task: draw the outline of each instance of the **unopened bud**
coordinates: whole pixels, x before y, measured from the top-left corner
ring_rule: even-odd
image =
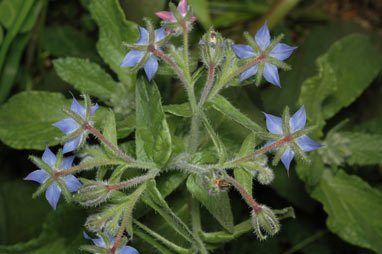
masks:
[[[261,205],[259,211],[255,212],[253,210],[251,214],[253,226],[255,231],[255,233],[259,240],[263,240],[267,239],[268,236],[272,236],[276,234],[280,229],[280,225],[278,220],[271,209],[263,205]]]
[[[271,183],[272,182],[274,178],[274,174],[272,170],[268,167],[263,167],[261,171],[260,169],[258,172],[257,179],[258,180],[260,184],[266,185]]]
[[[106,201],[109,197],[111,192],[108,190],[107,186],[104,182],[98,181],[89,181],[83,185],[78,189],[77,193],[74,197],[74,200],[78,202],[82,205],[85,206],[96,206]]]

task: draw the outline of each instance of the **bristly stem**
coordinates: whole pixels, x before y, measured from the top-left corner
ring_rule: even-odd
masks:
[[[91,168],[99,166],[113,165],[117,165],[122,163],[118,161],[100,161],[102,162],[98,162],[83,164],[76,166],[63,170],[59,171],[55,173],[55,176],[60,176],[74,173],[74,172],[82,170],[87,168]]]
[[[116,184],[110,185],[106,185],[107,190],[110,191],[112,190],[124,188],[133,186],[134,185],[138,184],[147,180],[153,177],[153,175],[149,173],[145,175],[136,177],[124,182],[121,182]]]
[[[240,74],[247,69],[256,64],[260,61],[264,59],[267,56],[261,55],[258,57],[246,64],[237,69],[227,77],[223,80],[218,82],[217,86],[216,84],[216,89],[209,95],[209,99],[213,98],[216,95],[220,88],[221,88],[227,83],[238,75]]]
[[[89,131],[106,145],[119,157],[125,161],[131,163],[133,163],[135,160],[121,151],[120,149],[113,144],[96,129],[93,127],[88,123],[85,125],[85,129]]]
[[[115,254],[116,249],[117,249],[121,239],[124,231],[125,231],[125,227],[127,223],[130,216],[130,213],[126,213],[124,216],[120,226],[120,228],[114,243],[111,249],[111,253],[114,254]]]
[[[247,192],[243,186],[241,186],[239,182],[238,182],[233,178],[229,176],[228,175],[225,179],[225,181],[226,181],[236,188],[241,194],[243,197],[253,209],[256,214],[258,214],[262,209],[253,198],[252,195]]]
[[[185,76],[183,72],[175,62],[165,54],[154,47],[153,47],[149,49],[151,50],[150,51],[171,66],[176,73],[183,84],[187,92],[190,102],[191,107],[195,112],[196,106],[196,102],[195,95],[192,88],[190,83],[186,76]]]
[[[213,84],[215,71],[215,65],[211,64],[208,68],[208,77],[206,81],[206,83],[202,92],[202,94],[198,105],[199,109],[203,106],[206,101],[206,100],[211,89]]]
[[[272,144],[259,149],[252,153],[243,157],[239,158],[227,163],[228,164],[223,165],[223,168],[227,168],[234,167],[239,164],[246,161],[250,160],[270,150],[285,143],[290,141],[290,138],[288,137],[284,137],[284,138]]]

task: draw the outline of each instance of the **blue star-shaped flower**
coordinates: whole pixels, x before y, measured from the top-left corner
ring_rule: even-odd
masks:
[[[76,133],[79,134],[74,137],[66,142],[63,148],[63,154],[73,151],[84,141],[85,137],[83,127],[72,118],[67,118],[52,124],[54,126],[59,128],[64,134],[69,135]],[[76,99],[73,96],[73,102],[72,102],[70,110],[85,120],[86,120],[86,109],[82,105],[78,103]],[[97,104],[91,107],[91,116],[95,113],[99,106]]]
[[[267,22],[265,22],[264,26],[256,33],[255,38],[255,42],[258,46],[257,50],[248,45],[244,45],[240,44],[232,45],[232,48],[236,54],[239,58],[260,57],[264,58],[256,64],[248,68],[242,72],[240,78],[240,82],[256,74],[260,63],[265,63],[263,74],[266,80],[271,83],[277,86],[281,87],[278,72],[278,68],[273,64],[269,62],[269,57],[282,61],[288,58],[297,47],[292,47],[287,45],[283,43],[277,43],[269,53],[266,51],[271,44],[271,40],[270,33],[267,26]]]
[[[140,51],[132,49],[125,57],[122,62],[120,66],[123,67],[133,67],[137,65],[144,58],[145,54],[149,54],[150,56],[146,61],[143,66],[146,74],[150,81],[154,75],[157,71],[158,67],[158,61],[156,57],[148,50],[150,46],[156,47],[155,43],[163,39],[166,35],[165,31],[165,27],[159,28],[154,31],[154,45],[148,45],[149,41],[149,33],[145,28],[138,26],[140,34],[140,38],[136,43],[136,45],[147,45],[147,49]]]
[[[287,136],[291,136],[294,133],[301,130],[305,127],[306,121],[306,113],[303,105],[289,120],[289,128],[290,134]],[[287,135],[283,131],[283,123],[282,118],[269,114],[265,113],[267,130],[273,134],[279,135],[279,137],[284,137]],[[295,142],[299,147],[302,151],[307,152],[314,150],[322,146],[318,144],[306,135],[303,135],[299,137],[288,142]],[[292,160],[295,154],[295,153],[291,148],[288,143],[286,143],[287,147],[284,153],[281,155],[281,160],[289,173],[289,167]],[[277,141],[268,141],[265,146],[271,145]]]
[[[46,163],[53,169],[57,172],[66,169],[71,168],[75,156],[70,156],[63,159],[61,167],[58,169],[55,168],[56,161],[56,157],[47,146],[45,150],[42,157],[42,161]],[[61,189],[57,183],[58,182],[54,182],[46,189],[46,198],[51,206],[55,210],[61,194]],[[48,173],[43,170],[39,169],[32,172],[26,177],[25,176],[24,180],[30,180],[35,181],[41,184],[45,182],[48,178],[52,177]],[[75,176],[71,175],[67,175],[62,177],[63,180],[67,186],[69,191],[72,192],[76,191],[81,185],[79,181]]]
[[[115,254],[139,254],[139,253],[135,248],[126,245],[119,249]],[[90,240],[97,246],[105,248],[107,248],[110,246],[106,246],[106,244],[102,238],[93,239],[86,234],[86,232],[83,232],[84,238]],[[109,238],[110,243],[111,247],[114,243],[116,239],[113,237],[109,235],[106,236]]]

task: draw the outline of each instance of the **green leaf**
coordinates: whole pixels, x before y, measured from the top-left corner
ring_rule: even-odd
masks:
[[[105,124],[103,130],[103,134],[107,140],[109,140],[114,146],[118,147],[117,137],[117,133],[115,117],[113,112],[111,111],[110,110],[105,120]],[[105,148],[108,153],[108,154],[115,155],[115,154],[108,146],[103,143],[102,143],[104,148]]]
[[[127,206],[125,208],[124,216],[129,216],[126,226],[127,233],[129,234],[132,239],[133,235],[133,216],[132,216],[134,208],[137,202],[143,193],[146,189],[146,183],[142,183],[132,194],[129,195],[129,202]]]
[[[97,50],[103,59],[118,76],[121,81],[129,88],[133,88],[135,84],[134,83],[135,74],[126,68],[121,68],[120,65],[127,52],[126,48],[123,46],[123,42],[130,43],[135,43],[138,39],[138,30],[136,24],[130,21],[126,21],[118,0],[111,0],[107,1],[101,0],[94,0],[89,6],[90,13],[97,23],[99,27],[99,40],[97,43]]]
[[[171,114],[176,116],[187,117],[192,117],[193,113],[191,109],[190,105],[187,101],[187,103],[179,104],[167,105],[163,106],[164,111]]]
[[[111,76],[104,71],[99,65],[90,62],[84,59],[68,57],[66,58],[60,58],[53,61],[55,69],[60,78],[69,83],[73,85],[76,89],[80,91],[97,97],[103,100],[109,100],[115,92],[119,84],[113,80]]]
[[[322,202],[325,210],[328,214],[327,225],[330,230],[338,235],[344,240],[356,245],[374,250],[378,253],[382,251],[382,243],[380,240],[382,237],[382,222],[380,219],[382,212],[382,194],[378,191],[370,186],[360,178],[356,176],[347,175],[342,169],[336,174],[331,173],[330,170],[325,170],[323,174],[319,186],[312,192],[312,197]]]
[[[0,25],[0,46],[2,42],[4,37],[3,27]]]
[[[3,0],[0,4],[0,22],[4,27],[8,29],[11,27],[15,20],[18,14],[22,4],[22,0]]]
[[[171,137],[169,128],[165,116],[161,103],[161,97],[158,88],[154,82],[148,83],[145,76],[138,80],[136,88],[136,146],[138,159],[154,161],[159,167],[163,167],[165,165],[171,154]]]
[[[349,140],[348,148],[352,154],[345,161],[350,165],[373,165],[382,163],[381,159],[382,155],[382,135],[361,133],[353,132],[341,132],[340,135]]]
[[[283,89],[267,84],[261,94],[261,99],[264,104],[264,112],[275,114],[281,112],[286,105],[288,105],[293,113],[298,108],[296,104],[299,97],[302,83],[308,78],[317,75],[317,69],[315,61],[319,56],[325,53],[334,42],[351,33],[363,31],[361,27],[351,22],[333,22],[327,26],[318,28],[314,30],[304,38],[304,42],[299,47],[286,62],[290,64],[293,69],[290,71],[280,71],[280,79]]]
[[[335,115],[340,109],[349,105],[360,95],[377,75],[380,68],[378,59],[368,38],[364,35],[354,34],[346,37],[338,41],[331,46],[327,53],[317,59],[317,63],[319,67],[319,74],[307,80],[303,83],[299,100],[299,104],[305,104],[308,117],[314,121],[318,126],[317,132],[318,136],[322,135],[321,130],[325,123],[324,119],[328,119]],[[357,59],[354,61],[349,61],[350,58]]]
[[[27,91],[15,95],[6,103],[0,108],[0,138],[2,142],[16,149],[33,149],[44,150],[46,145],[51,146],[59,143],[58,137],[63,136],[62,132],[51,124],[68,117],[61,110],[65,108],[69,109],[72,101],[71,99],[66,99],[62,94],[39,91]],[[104,117],[106,111],[100,107],[94,115],[96,126]]]
[[[44,49],[48,51],[52,55],[58,57],[76,57],[90,59],[90,60],[100,62],[101,60],[97,54],[95,46],[93,41],[82,33],[77,30],[71,26],[49,26],[44,29],[43,44]]]
[[[42,0],[44,1],[36,1],[26,17],[20,29],[20,33],[24,33],[30,31],[34,26],[42,8],[46,1]]]
[[[176,215],[170,208],[157,188],[154,180],[152,180],[148,185],[148,192],[143,195],[142,200],[150,206],[160,214],[172,227],[176,231],[181,235],[187,240],[192,243],[196,243],[193,235],[191,231],[185,223],[178,217]]]
[[[250,172],[243,167],[239,167],[234,169],[234,174],[235,178],[245,189],[248,193],[252,193],[252,176]],[[242,157],[254,152],[255,144],[255,135],[252,133],[247,136],[247,137],[242,144],[242,145],[238,154],[238,157]]]
[[[207,30],[212,24],[209,12],[209,4],[207,0],[189,0],[189,5],[191,5],[194,10],[194,14],[198,19],[198,21],[202,24],[203,28]]]
[[[227,192],[221,192],[213,195],[209,195],[208,190],[207,190],[203,181],[199,175],[189,175],[187,182],[187,187],[194,197],[200,201],[207,209],[217,220],[221,224],[223,228],[232,233],[234,230],[233,217],[231,209],[230,201]]]
[[[222,164],[226,161],[227,157],[226,149],[223,143],[219,137],[215,132],[209,121],[206,116],[203,116],[203,123],[208,133],[211,138],[218,153],[219,163]]]
[[[263,131],[263,128],[258,125],[258,124],[254,122],[245,115],[242,113],[227,100],[222,96],[221,95],[217,95],[212,101],[214,109],[215,109],[231,119],[242,125],[248,129],[253,131],[256,132]]]

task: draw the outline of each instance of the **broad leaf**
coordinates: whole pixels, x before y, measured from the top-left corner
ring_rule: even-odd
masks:
[[[99,65],[90,62],[84,59],[68,57],[66,58],[60,58],[54,61],[54,66],[57,73],[63,80],[73,85],[76,89],[80,91],[97,97],[103,100],[110,100],[111,96],[115,93],[118,87],[118,83],[113,80],[111,76],[104,71]]]
[[[187,117],[192,117],[193,114],[189,103],[187,102],[188,103],[179,104],[167,105],[163,106],[164,111],[168,113],[172,114],[176,116]]]
[[[248,193],[252,194],[252,176],[250,172],[243,167],[239,167],[234,169],[234,175],[236,180],[246,189]],[[255,144],[255,135],[252,133],[247,136],[247,137],[244,141],[238,154],[238,157],[242,157],[254,152]]]
[[[213,106],[214,108],[226,116],[247,128],[248,129],[256,132],[264,130],[258,124],[254,122],[245,115],[242,113],[227,100],[222,96],[218,95],[212,100]]]
[[[52,126],[53,123],[68,117],[63,113],[62,109],[69,109],[73,99],[66,99],[62,94],[38,91],[29,91],[20,93],[14,96],[6,103],[1,106],[0,111],[0,139],[6,144],[17,149],[37,149],[41,150],[45,149],[45,145],[51,146],[59,143],[58,137],[63,136],[62,132],[56,127]],[[94,115],[94,119],[97,125],[102,122],[106,111],[100,107]]]
[[[349,140],[348,147],[350,151],[351,155],[346,160],[347,163],[351,165],[368,165],[381,164],[382,162],[381,158],[382,154],[382,135],[361,133],[351,132],[343,132],[339,134]]]
[[[358,177],[349,175],[340,170],[337,174],[330,173],[330,170],[325,170],[323,174],[319,186],[312,192],[312,197],[320,201],[323,205],[325,210],[328,214],[327,225],[330,230],[338,235],[343,239],[353,244],[374,250],[378,253],[382,251],[382,242],[379,240],[382,239],[382,222],[380,218],[382,213],[382,194],[368,185],[368,184]]]
[[[221,192],[213,195],[209,195],[208,190],[207,190],[203,181],[199,175],[189,175],[187,182],[187,187],[188,189],[196,199],[198,199],[227,231],[232,233],[234,230],[233,217],[231,209],[230,201],[227,192]]]
[[[138,159],[154,161],[159,167],[163,167],[165,165],[171,154],[171,137],[169,128],[165,116],[161,103],[161,97],[158,88],[154,82],[148,83],[146,77],[142,77],[138,81],[136,88],[136,149]]]
[[[99,27],[99,40],[97,43],[97,50],[103,59],[110,67],[113,71],[117,73],[119,78],[127,87],[132,88],[134,87],[134,80],[135,74],[125,68],[119,67],[123,59],[127,52],[126,48],[123,46],[123,42],[130,43],[135,43],[138,39],[138,30],[136,24],[130,21],[126,21],[118,0],[111,0],[107,1],[101,0],[93,0],[89,6],[90,13],[97,23]]]

